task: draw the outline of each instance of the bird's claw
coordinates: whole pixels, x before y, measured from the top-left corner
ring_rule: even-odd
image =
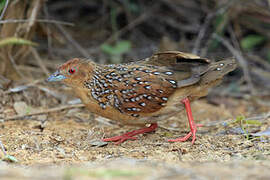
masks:
[[[102,141],[107,142],[115,142],[116,145],[117,143],[117,145],[122,143],[127,140],[134,140],[138,139],[135,137],[133,137],[129,135],[123,134],[125,135],[117,136],[116,136],[109,138],[102,139]]]
[[[120,144],[127,140],[136,140],[137,138],[132,136],[134,136],[140,134],[141,134],[154,131],[158,126],[157,123],[152,123],[150,127],[148,127],[140,129],[125,133],[125,134],[118,136],[116,136],[109,138],[102,139],[102,141],[109,142],[115,142],[115,144]]]
[[[186,136],[174,139],[169,139],[168,142],[183,142],[187,141],[192,135],[192,143],[193,145],[196,139],[196,137],[197,127],[201,127],[204,125],[200,124],[193,124],[193,127],[192,125],[191,130]]]

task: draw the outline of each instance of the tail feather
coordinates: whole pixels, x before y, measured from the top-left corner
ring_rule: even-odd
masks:
[[[237,67],[237,62],[236,64],[235,58],[229,58],[224,60],[216,62],[210,64],[209,69],[208,68],[207,72],[202,75],[200,83],[205,84],[209,83],[216,80],[223,78],[223,76],[232,71]]]

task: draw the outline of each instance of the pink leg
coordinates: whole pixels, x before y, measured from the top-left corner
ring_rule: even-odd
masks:
[[[137,137],[132,137],[136,135],[145,133],[154,131],[158,126],[157,123],[152,123],[150,127],[148,127],[140,129],[125,133],[125,134],[119,136],[115,136],[110,138],[101,139],[106,142],[110,141],[117,142],[114,144],[120,144],[125,141],[129,139],[135,140],[136,138]]]
[[[192,143],[193,145],[196,139],[196,135],[197,127],[201,127],[204,125],[200,124],[195,124],[194,121],[191,110],[190,103],[189,99],[187,98],[186,98],[182,100],[182,103],[184,103],[186,109],[187,115],[189,121],[190,131],[186,136],[179,138],[167,140],[170,142],[183,142],[187,140],[192,136]]]

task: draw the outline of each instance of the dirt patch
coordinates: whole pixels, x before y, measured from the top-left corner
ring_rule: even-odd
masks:
[[[55,179],[59,177],[68,176],[80,179],[79,177],[89,177],[96,178],[108,176],[112,178],[126,178],[125,174],[135,179],[139,177],[156,177],[160,178],[165,177],[171,178],[188,177],[204,177],[209,178],[224,175],[224,179],[235,176],[244,179],[251,175],[265,177],[270,174],[265,169],[269,168],[270,152],[269,137],[254,137],[250,134],[262,131],[269,127],[269,118],[257,120],[261,125],[244,125],[249,132],[245,134],[238,123],[233,123],[238,116],[243,115],[248,117],[265,112],[266,107],[249,108],[256,106],[249,101],[232,99],[227,98],[227,102],[232,106],[222,105],[217,106],[210,104],[204,99],[197,101],[192,104],[195,121],[206,126],[199,128],[197,141],[192,146],[190,141],[182,143],[168,143],[166,139],[184,136],[189,130],[184,111],[177,116],[159,123],[160,127],[156,132],[138,136],[136,141],[127,141],[118,146],[111,142],[102,147],[92,146],[91,142],[99,140],[104,137],[108,137],[136,129],[136,127],[123,126],[97,116],[91,115],[85,108],[76,108],[48,114],[1,122],[1,139],[9,155],[16,157],[19,161],[16,165],[16,170],[12,169],[10,165],[2,162],[2,172],[11,172],[18,170],[17,175],[23,177],[23,167],[29,166],[34,167],[29,176],[34,177],[35,173],[44,173],[51,170],[51,165],[56,166],[59,171],[51,176]],[[6,106],[3,112],[13,114],[11,106]],[[247,173],[239,175],[239,171]],[[45,167],[40,170],[37,166]],[[153,174],[153,167],[157,172]]]

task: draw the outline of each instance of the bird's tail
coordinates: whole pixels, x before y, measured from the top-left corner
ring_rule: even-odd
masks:
[[[237,64],[235,58],[230,58],[220,61],[211,63],[211,64],[205,74],[202,75],[200,83],[205,84],[215,81],[219,79],[222,79],[223,76],[232,71],[237,67]]]

